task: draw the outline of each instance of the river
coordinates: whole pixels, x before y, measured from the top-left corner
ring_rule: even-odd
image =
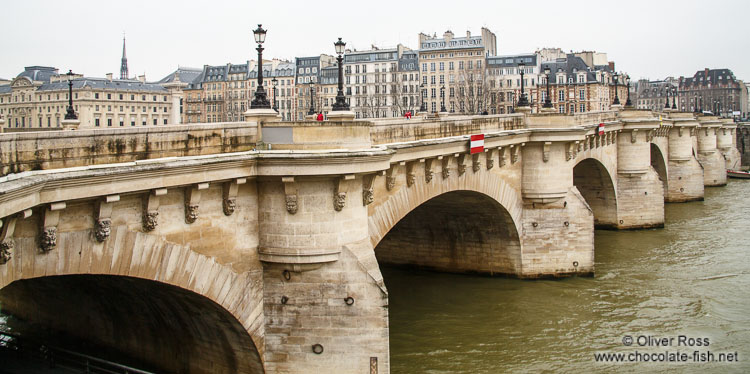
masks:
[[[726,187],[706,188],[705,201],[666,205],[666,228],[634,231],[595,231],[596,276],[592,278],[572,278],[557,280],[523,280],[447,274],[386,268],[383,273],[389,291],[391,366],[392,373],[609,372],[750,373],[750,181],[730,180]],[[709,357],[709,351],[717,361],[719,352],[735,357],[739,362],[673,362],[595,363],[595,353],[623,353],[633,359],[645,360],[644,354],[683,353],[691,360]],[[633,345],[624,346],[623,339],[632,336]],[[667,337],[666,346],[652,346],[661,340]],[[672,359],[685,358],[672,355]]]

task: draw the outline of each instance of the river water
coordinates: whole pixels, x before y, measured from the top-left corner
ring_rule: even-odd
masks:
[[[750,181],[730,180],[726,187],[706,188],[704,202],[666,204],[666,224],[664,229],[629,231],[595,231],[596,276],[592,278],[571,278],[559,280],[523,280],[422,272],[388,268],[382,270],[389,291],[391,366],[393,373],[608,372],[750,373]],[[712,358],[718,361],[720,352],[735,357],[739,362],[651,362],[651,357],[669,359],[668,352],[686,354],[688,360]],[[650,362],[604,363],[594,361],[596,353],[625,353],[625,359],[644,360],[645,353]],[[623,345],[625,336],[633,337],[632,346]],[[653,346],[665,336],[667,345]],[[686,358],[672,355],[673,360]]]

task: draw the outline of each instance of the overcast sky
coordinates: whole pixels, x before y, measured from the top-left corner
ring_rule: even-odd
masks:
[[[268,32],[263,56],[287,59],[324,53],[334,55],[333,43],[339,36],[351,47],[361,50],[376,46],[391,47],[399,43],[417,49],[418,32],[441,34],[448,29],[461,36],[468,30],[476,35],[484,25],[496,34],[499,55],[531,52],[542,47],[559,47],[566,51],[593,50],[608,53],[609,60],[617,62],[617,70],[628,72],[632,78],[660,79],[669,76],[690,76],[703,67],[732,69],[738,79],[750,80],[750,41],[747,36],[750,19],[750,0],[680,0],[585,1],[581,0],[407,1],[382,0],[376,1],[247,1],[187,1],[1,0],[0,5],[0,78],[10,79],[19,74],[24,66],[45,65],[97,77],[110,73],[119,76],[123,31],[127,38],[127,55],[131,75],[146,74],[148,80],[157,80],[181,66],[188,67],[244,62],[257,56],[251,31],[261,22]]]

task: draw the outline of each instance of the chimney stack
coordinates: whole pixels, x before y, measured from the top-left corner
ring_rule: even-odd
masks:
[[[471,37],[471,33],[470,30],[467,30],[466,33],[466,37],[469,38]]]
[[[146,83],[146,79],[145,75],[140,75],[139,74],[138,79],[141,83]]]
[[[113,73],[107,73],[106,75],[107,81],[108,79],[111,83],[113,80]]]

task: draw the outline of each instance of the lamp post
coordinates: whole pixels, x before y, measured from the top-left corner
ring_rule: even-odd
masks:
[[[271,81],[272,82],[273,90],[273,108],[278,114],[277,94],[277,89],[278,81],[275,76]]]
[[[258,83],[258,87],[255,93],[255,97],[251,103],[251,108],[256,109],[270,109],[271,107],[269,100],[267,98],[266,93],[263,87],[263,68],[262,51],[264,50],[262,46],[265,40],[266,35],[266,31],[262,28],[261,24],[258,24],[258,28],[253,31],[255,41],[258,45],[257,49],[258,53],[258,75],[257,79]]]
[[[441,107],[440,112],[447,112],[445,105],[445,87],[443,84],[441,87]]]
[[[627,85],[627,95],[626,102],[625,106],[630,108],[633,106],[630,97],[630,80],[629,75],[626,75],[625,77]]]
[[[520,71],[521,79],[521,94],[517,104],[517,106],[521,107],[522,106],[529,106],[529,103],[527,99],[526,95],[524,91],[524,83],[525,65],[523,62],[519,62],[518,67]]]
[[[666,97],[665,104],[665,109],[670,109],[669,100],[669,95],[671,90],[668,86],[665,90]]]
[[[697,96],[694,96],[694,108],[693,112],[696,113],[700,112],[698,110],[698,100]]]
[[[69,88],[69,105],[68,105],[66,114],[64,118],[66,120],[76,120],[78,119],[73,107],[73,103],[72,86],[73,88],[72,77],[74,74],[70,69],[69,72],[64,75],[68,75],[69,84],[68,82]]]
[[[613,103],[613,105],[620,105],[620,102],[618,94],[618,74],[616,71],[613,75],[615,86],[615,90],[614,88],[615,93],[615,97]]]
[[[311,80],[309,84],[310,107],[309,110],[307,114],[310,115],[315,115],[314,102],[314,82]]]
[[[551,100],[550,91],[550,70],[549,66],[544,67],[544,72],[546,75],[546,94],[545,101],[543,105],[543,108],[553,108]]]
[[[673,110],[677,110],[676,102],[676,98],[678,91],[676,88],[673,88],[673,95],[672,108]]]
[[[334,43],[336,52],[338,56],[337,58],[338,66],[338,92],[336,97],[336,101],[332,107],[332,111],[346,111],[350,110],[350,106],[346,103],[346,99],[343,92],[343,56],[345,49],[346,43],[342,41],[342,37],[337,39],[339,40]]]
[[[424,101],[424,91],[423,93],[424,88],[424,84],[420,84],[419,86],[420,104],[420,112],[426,112],[426,104]]]

